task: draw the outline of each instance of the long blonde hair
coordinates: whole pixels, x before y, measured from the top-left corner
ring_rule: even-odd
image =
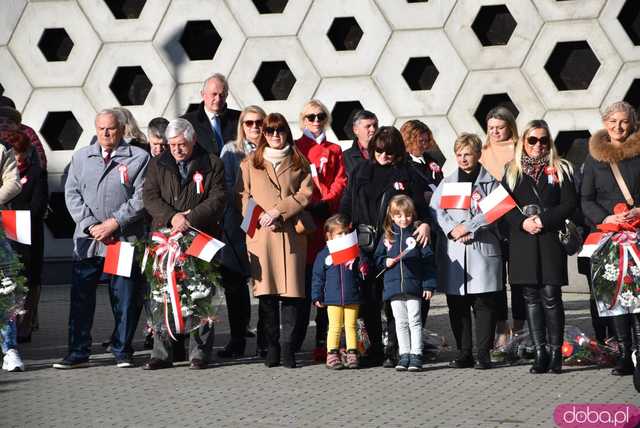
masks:
[[[132,114],[128,109],[119,106],[112,109],[118,111],[123,115],[125,120],[124,127],[124,138],[134,139],[138,140],[139,143],[144,144],[148,144],[147,138],[145,134],[140,129],[136,120]]]
[[[489,111],[486,117],[485,123],[488,129],[488,120],[493,119],[501,120],[507,123],[507,127],[508,127],[511,135],[510,138],[514,144],[517,144],[519,138],[516,120],[512,112],[505,107],[499,106],[494,108]],[[487,136],[483,148],[484,149],[488,147],[490,143],[490,139],[489,134],[487,128]]]
[[[245,116],[249,113],[257,114],[262,116],[263,122],[267,115],[265,111],[260,107],[256,105],[250,105],[245,107],[240,114],[237,127],[237,137],[234,146],[234,150],[239,153],[244,153],[245,151],[244,143],[246,136],[243,126]]]
[[[543,120],[535,120],[528,122],[520,139],[519,138],[515,148],[515,158],[508,164],[506,172],[506,178],[508,187],[513,190],[522,175],[522,157],[524,150],[524,144],[531,131],[535,129],[544,129],[549,139],[548,156],[549,157],[548,166],[555,168],[560,184],[566,179],[571,179],[573,172],[573,168],[570,162],[560,157],[556,148],[547,123]]]
[[[394,243],[393,221],[392,216],[397,213],[402,213],[406,215],[411,215],[414,221],[416,218],[417,214],[414,202],[409,196],[402,194],[394,196],[390,199],[383,226],[385,237],[390,243]]]

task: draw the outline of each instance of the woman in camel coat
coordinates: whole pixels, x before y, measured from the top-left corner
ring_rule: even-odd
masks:
[[[270,367],[279,365],[282,350],[283,364],[288,367],[295,367],[294,350],[292,344],[298,311],[305,296],[305,283],[304,279],[307,248],[307,237],[303,226],[313,227],[313,222],[304,221],[303,211],[311,199],[313,187],[309,164],[295,147],[289,126],[282,114],[272,113],[266,117],[263,126],[263,136],[256,150],[241,163],[241,172],[236,187],[242,206],[242,212],[246,217],[250,199],[264,210],[259,219],[259,226],[252,237],[246,235],[251,274],[254,281],[253,292],[259,299],[259,316],[264,326],[268,347],[266,365]],[[282,307],[282,349],[280,347],[280,302]]]

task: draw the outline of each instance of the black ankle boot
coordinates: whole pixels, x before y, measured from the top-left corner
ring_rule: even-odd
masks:
[[[562,363],[563,359],[561,351],[561,348],[556,346],[552,346],[551,349],[549,367],[549,371],[556,374],[560,374],[562,370]]]
[[[280,347],[278,346],[269,346],[267,352],[265,362],[265,366],[270,367],[275,367],[280,365]]]
[[[294,350],[290,343],[282,343],[282,363],[284,367],[291,368],[296,368],[296,362],[295,357]]]
[[[541,303],[526,303],[527,321],[531,338],[536,350],[536,354],[533,366],[530,369],[530,373],[546,373],[549,368],[549,355],[546,346],[546,333],[544,311]]]
[[[619,343],[619,349],[618,358],[616,362],[616,366],[612,369],[611,374],[617,376],[624,376],[633,374],[634,368],[631,356],[632,352],[632,347],[627,343]]]

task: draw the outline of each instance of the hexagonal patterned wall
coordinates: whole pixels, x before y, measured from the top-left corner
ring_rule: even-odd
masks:
[[[431,127],[441,151],[449,160],[444,168],[453,168],[452,145],[457,134],[468,131],[484,134],[484,117],[491,108],[501,104],[515,112],[520,127],[533,118],[544,118],[551,126],[562,154],[578,164],[584,159],[588,138],[601,127],[599,113],[606,104],[623,99],[640,108],[640,8],[638,0],[218,0],[0,0],[0,94],[11,97],[23,114],[24,121],[39,133],[49,160],[52,214],[47,221],[47,256],[69,253],[68,235],[73,231],[62,198],[64,172],[74,149],[87,145],[92,137],[95,111],[118,104],[129,108],[143,127],[153,117],[163,115],[170,119],[198,105],[201,82],[214,71],[228,75],[230,84],[229,106],[237,108],[254,103],[285,114],[297,129],[298,112],[306,100],[316,97],[325,103],[334,115],[328,137],[345,147],[350,145],[352,116],[362,107],[378,113],[381,124],[400,126],[408,119],[421,119]]]

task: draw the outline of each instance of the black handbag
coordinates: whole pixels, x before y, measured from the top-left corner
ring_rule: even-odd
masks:
[[[358,244],[362,252],[372,254],[375,250],[377,245],[379,226],[375,226],[366,224],[360,224],[356,227],[358,239]],[[378,223],[381,224],[384,220],[384,215],[386,214],[383,209],[385,204],[386,194],[383,194],[380,201],[378,216]]]
[[[567,254],[571,256],[577,253],[580,249],[582,245],[582,238],[580,234],[576,225],[570,220],[566,218],[564,228],[558,231],[558,237],[560,242],[563,246]]]

